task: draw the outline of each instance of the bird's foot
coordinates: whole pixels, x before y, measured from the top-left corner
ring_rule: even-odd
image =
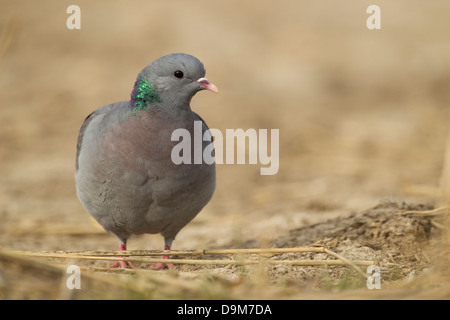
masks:
[[[119,261],[121,260],[114,262],[111,266],[110,264],[110,268],[121,268],[125,269],[127,268],[134,269],[138,269],[139,267],[132,262],[130,261]]]
[[[140,268],[131,261],[128,261],[118,260],[111,265],[110,268],[120,268],[127,269],[125,268],[136,269]],[[125,242],[121,242],[120,245],[120,251],[125,251],[127,250]],[[121,258],[123,258],[122,256]]]
[[[169,269],[174,269],[176,268],[174,264],[170,263],[157,262],[147,266],[146,269],[157,270],[161,270],[166,268]],[[162,259],[168,259],[171,257],[167,256],[162,256]],[[166,250],[170,250],[170,246],[166,246],[165,249]]]
[[[170,263],[165,263],[157,262],[159,263],[154,263],[146,267],[146,269],[155,270],[161,270],[166,268],[169,269],[174,269],[176,268],[174,264]]]

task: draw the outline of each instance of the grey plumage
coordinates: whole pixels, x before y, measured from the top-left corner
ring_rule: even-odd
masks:
[[[171,159],[171,150],[179,141],[171,141],[172,131],[181,128],[187,129],[193,137],[194,121],[203,121],[203,132],[209,128],[204,122],[190,107],[191,98],[199,91],[205,89],[217,92],[217,88],[204,78],[205,71],[201,62],[194,57],[186,54],[171,54],[158,59],[139,73],[130,101],[117,102],[97,109],[88,116],[81,127],[77,145],[76,168],[76,184],[77,194],[85,209],[109,232],[116,235],[124,250],[128,238],[134,234],[161,233],[165,240],[166,249],[170,248],[172,241],[180,230],[193,219],[212,197],[215,187],[215,166],[206,164],[174,164]],[[207,145],[212,142],[203,142],[203,148]],[[180,70],[183,75],[180,79]]]

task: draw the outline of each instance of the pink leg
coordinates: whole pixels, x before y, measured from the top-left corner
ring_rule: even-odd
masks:
[[[161,270],[167,267],[169,269],[173,269],[177,268],[171,263],[167,263],[157,262],[159,263],[154,263],[146,267],[146,269],[159,270]],[[166,244],[164,250],[169,250],[171,249],[170,245]],[[167,259],[171,258],[167,255],[168,256],[162,256],[162,259]]]
[[[140,268],[133,263],[134,262],[128,261],[124,261],[120,260],[115,262],[109,267],[112,268]],[[121,243],[120,246],[120,250],[122,251],[126,251],[126,245],[125,243]]]

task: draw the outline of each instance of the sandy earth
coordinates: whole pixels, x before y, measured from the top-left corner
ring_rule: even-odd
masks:
[[[248,247],[289,247],[319,243],[355,259],[375,259],[381,263],[383,280],[400,286],[384,293],[391,297],[402,296],[413,285],[403,282],[434,271],[448,262],[435,250],[448,250],[448,246],[436,247],[443,235],[441,218],[418,215],[400,215],[403,210],[425,210],[442,205],[439,190],[443,168],[450,110],[450,60],[448,3],[439,0],[423,5],[421,1],[378,1],[382,11],[382,30],[368,30],[365,26],[367,2],[341,1],[337,3],[330,0],[317,4],[305,1],[285,1],[282,6],[263,0],[256,6],[235,1],[205,3],[201,1],[156,3],[143,2],[77,1],[82,13],[82,30],[67,30],[67,4],[43,0],[37,5],[22,1],[2,1],[0,13],[0,226],[0,249],[31,250],[116,250],[117,241],[98,227],[84,211],[75,194],[74,179],[75,148],[78,131],[86,115],[99,106],[128,98],[137,73],[156,58],[171,52],[189,52],[205,62],[208,78],[222,90],[219,95],[201,91],[193,100],[192,106],[213,129],[279,129],[279,172],[272,176],[260,176],[260,165],[218,165],[218,186],[212,201],[178,236],[172,248],[179,250]],[[246,297],[245,291],[255,298],[292,298],[341,292],[368,292],[363,281],[348,268],[298,267],[281,265],[263,268],[231,266],[200,267],[178,266],[177,273],[165,271],[159,275],[174,287],[192,282],[177,294],[165,290],[155,293],[148,288],[157,285],[151,274],[139,294],[130,289],[136,282],[126,275],[119,275],[128,291],[117,296],[106,290],[95,292],[97,298],[151,298]],[[61,287],[63,276],[52,269],[36,276],[33,271],[47,268],[38,264],[25,265],[4,257],[0,262],[0,298],[53,298],[94,297],[94,291],[67,295]],[[129,249],[162,249],[163,242],[159,234],[130,238]],[[422,297],[448,297],[448,282],[440,279],[437,291],[422,290]],[[111,287],[111,274],[100,281],[101,274],[94,273],[94,280]],[[108,266],[106,262],[84,262],[78,262],[82,266]],[[313,254],[302,254],[300,258],[314,259]],[[434,282],[418,280],[422,287]],[[287,260],[293,255],[274,257]]]

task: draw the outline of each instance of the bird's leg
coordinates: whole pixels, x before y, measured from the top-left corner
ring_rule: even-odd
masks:
[[[173,269],[177,268],[171,263],[167,263],[157,262],[159,263],[154,263],[146,267],[148,269],[156,270],[160,270],[166,268],[166,267],[169,269]],[[164,250],[170,250],[171,248],[171,244],[173,239],[165,239],[165,245]],[[161,257],[163,258],[161,259],[167,259],[171,258],[167,255],[165,255]]]
[[[109,267],[112,268],[139,268],[133,262],[129,261],[124,261],[120,260],[115,262]],[[122,251],[126,251],[126,242],[120,241],[120,250]]]

